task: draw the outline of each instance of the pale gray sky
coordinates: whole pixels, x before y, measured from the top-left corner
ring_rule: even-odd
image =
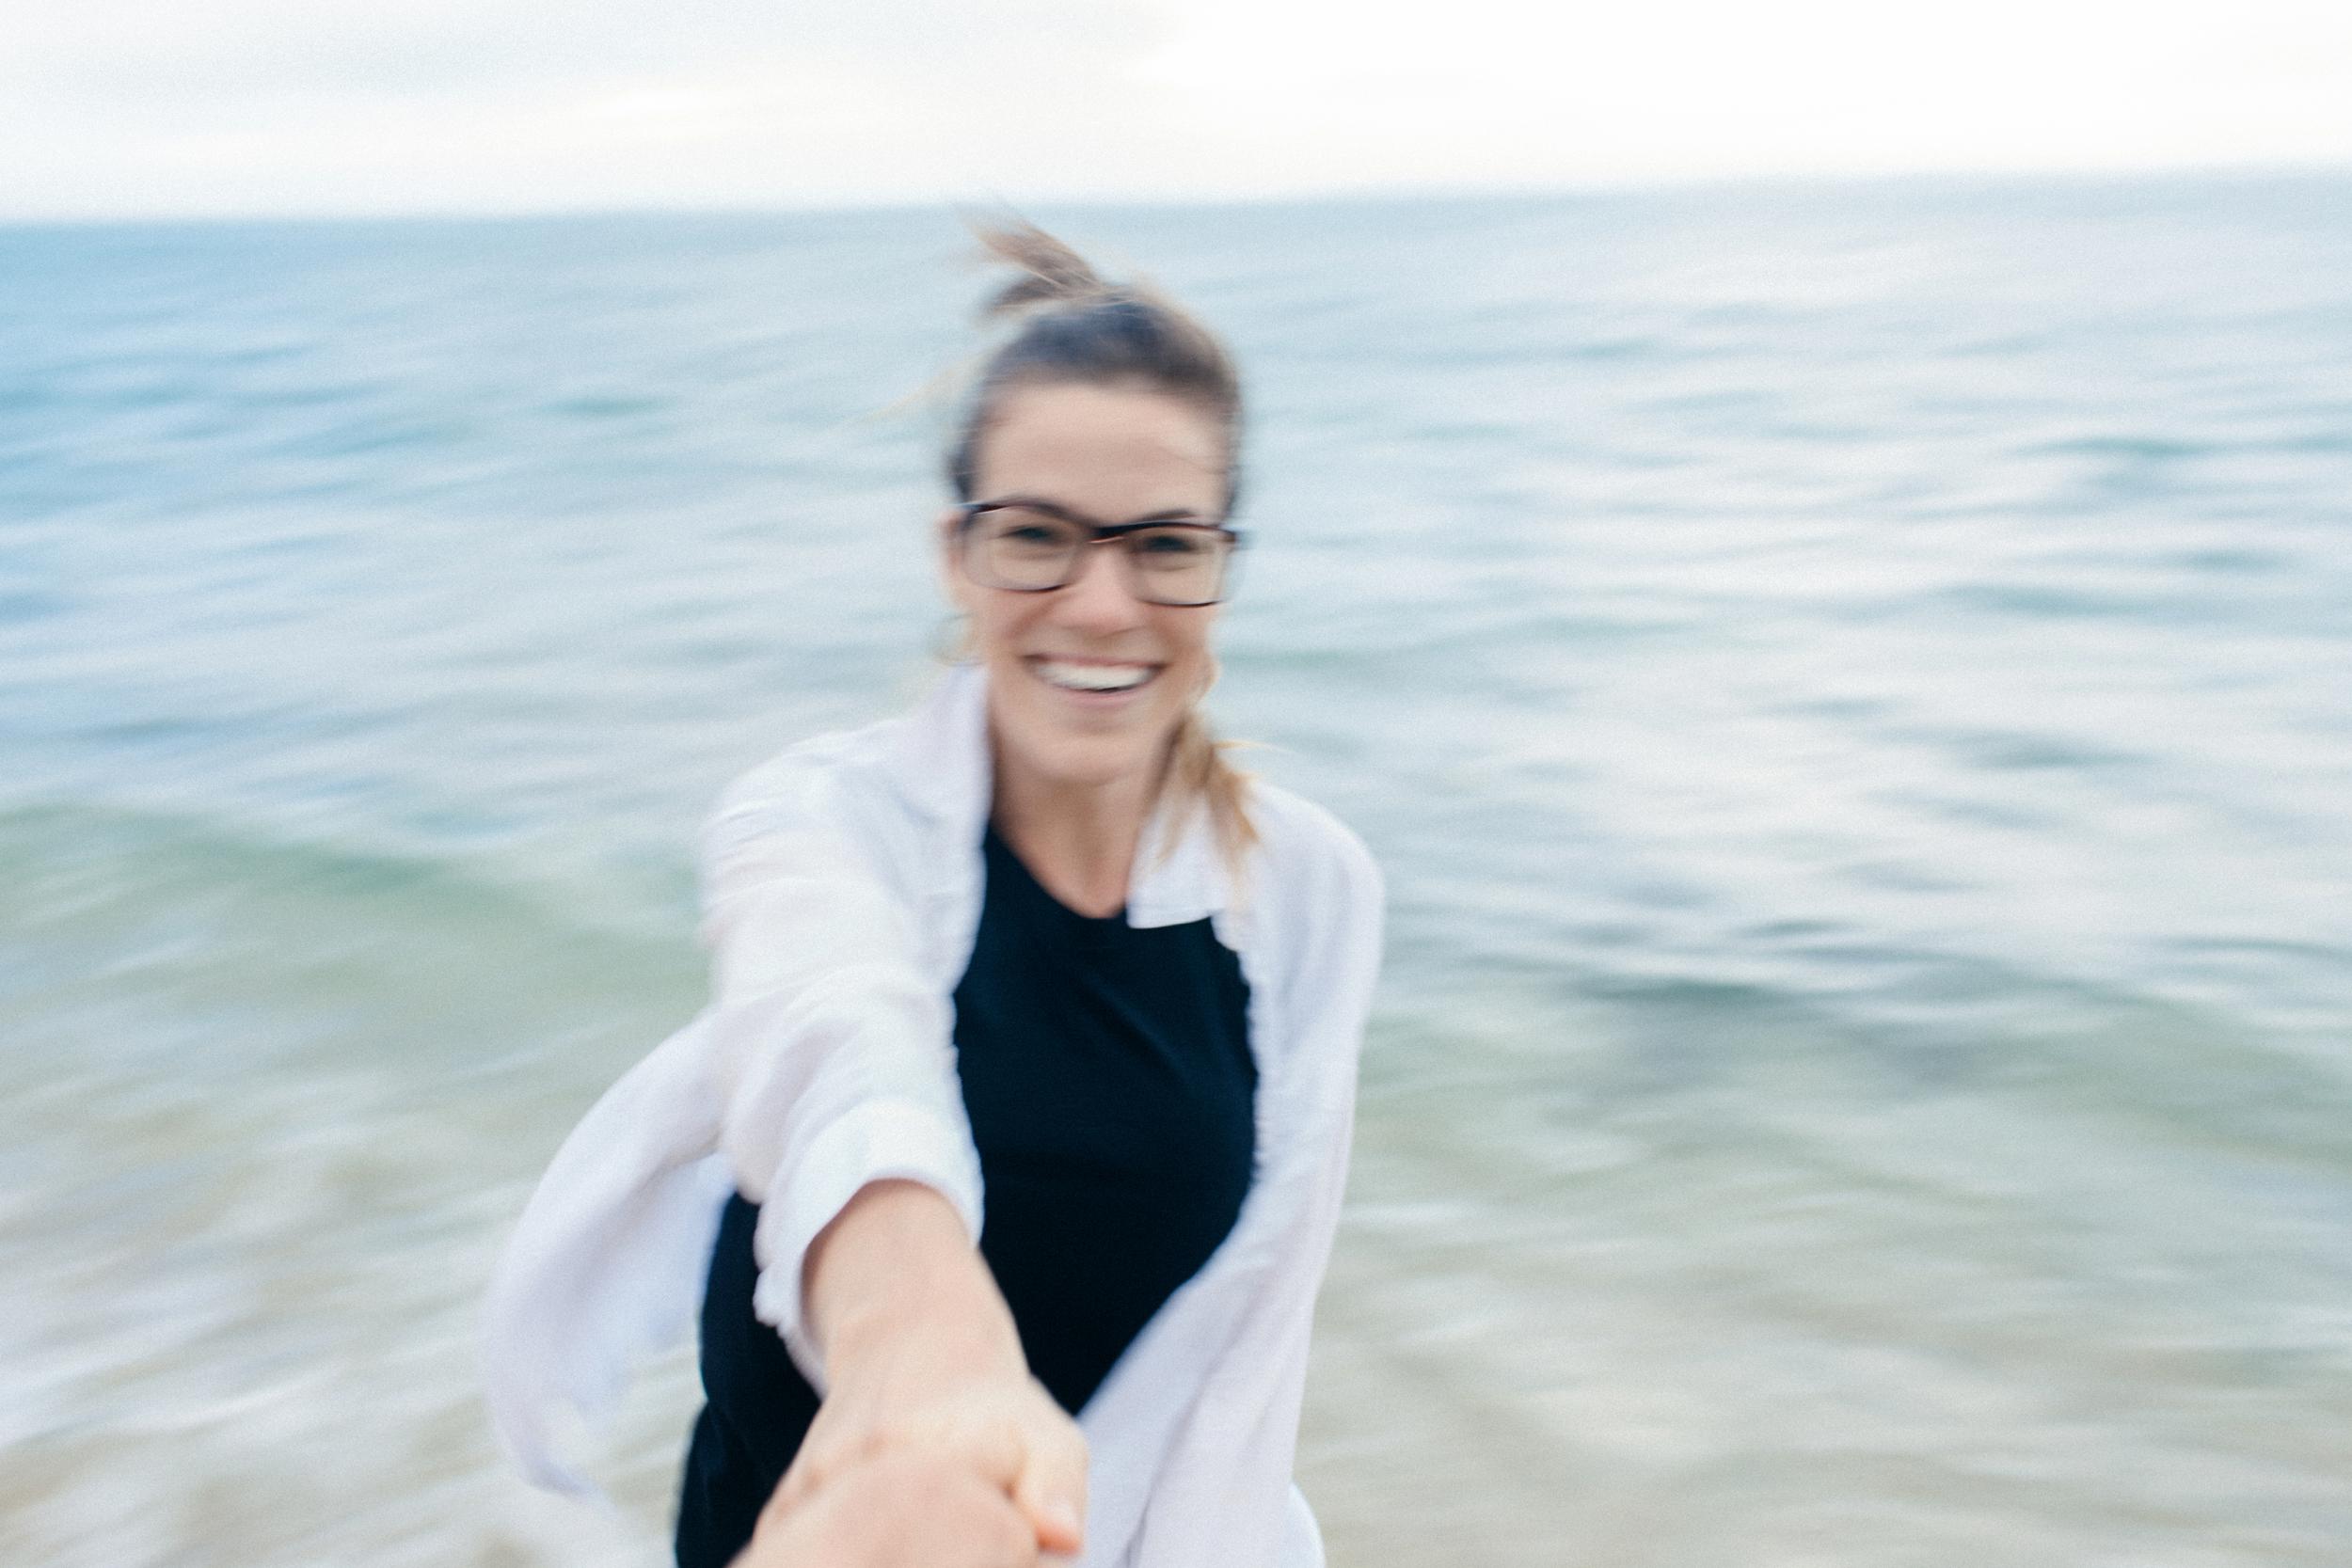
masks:
[[[1346,189],[1539,187],[1775,174],[2113,169],[2352,163],[2352,0],[1984,0],[1929,8],[1875,0],[1657,0],[1596,7],[1491,0],[15,0],[0,25],[0,218],[165,214],[403,213],[1119,197],[1250,197]]]

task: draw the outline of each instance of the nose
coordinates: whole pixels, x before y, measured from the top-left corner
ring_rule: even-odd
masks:
[[[1084,551],[1076,577],[1057,594],[1056,618],[1067,626],[1101,637],[1142,625],[1145,607],[1128,586],[1119,546],[1104,541],[1109,546],[1090,546]]]

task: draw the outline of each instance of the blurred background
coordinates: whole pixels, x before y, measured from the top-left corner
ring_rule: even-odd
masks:
[[[2340,1564],[2352,1560],[2352,28],[2340,6],[2003,5],[1936,17],[1817,2],[1756,11],[1684,0],[1603,22],[1506,8],[1143,4],[351,7],[132,1],[10,16],[0,57],[0,1560],[51,1568],[660,1564],[694,1386],[684,1353],[650,1369],[590,1465],[617,1498],[599,1513],[529,1493],[497,1460],[477,1401],[472,1315],[492,1254],[557,1141],[598,1091],[701,1003],[691,847],[721,784],[791,738],[898,710],[922,689],[942,610],[923,546],[946,407],[923,390],[974,349],[956,200],[1007,198],[1115,267],[1146,270],[1230,335],[1253,395],[1248,582],[1227,615],[1217,714],[1260,771],[1331,805],[1373,844],[1393,897],[1347,1213],[1324,1301],[1300,1464],[1338,1568]]]

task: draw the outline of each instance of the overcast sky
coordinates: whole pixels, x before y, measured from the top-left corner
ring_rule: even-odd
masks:
[[[0,218],[167,214],[477,212],[1114,197],[1248,197],[1339,190],[1574,186],[1741,175],[2352,165],[2352,0],[1988,0],[1928,7],[1881,0],[1618,0],[1606,7],[1474,0],[9,0],[0,21]]]

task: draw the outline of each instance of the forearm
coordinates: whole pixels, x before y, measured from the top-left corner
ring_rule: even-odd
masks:
[[[863,1187],[810,1246],[803,1270],[804,1319],[831,1386],[861,1370],[903,1364],[913,1371],[943,1360],[969,1370],[996,1369],[1010,1376],[1026,1373],[1017,1333],[1004,1300],[954,1207],[934,1189],[912,1180],[880,1180]]]

